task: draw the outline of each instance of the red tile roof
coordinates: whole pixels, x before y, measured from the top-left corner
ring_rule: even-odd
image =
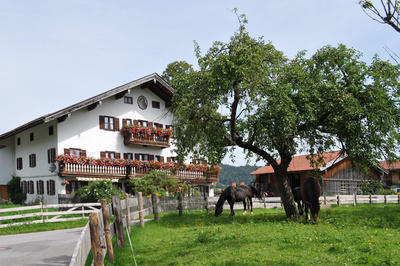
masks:
[[[310,171],[314,169],[310,164],[309,160],[306,157],[309,155],[302,155],[298,156],[294,156],[288,168],[288,172]],[[325,164],[327,164],[332,161],[336,159],[340,156],[340,151],[335,151],[333,152],[329,152],[323,153],[321,154],[323,158]],[[274,169],[270,165],[261,168],[251,173],[251,175],[263,174],[274,173]],[[277,162],[280,163],[280,159],[278,159]]]
[[[385,169],[389,170],[393,170],[400,169],[400,161],[395,162],[390,164],[388,161],[382,161],[379,165]]]

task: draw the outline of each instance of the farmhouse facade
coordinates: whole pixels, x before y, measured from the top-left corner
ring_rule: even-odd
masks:
[[[292,188],[299,187],[302,181],[309,176],[313,176],[317,175],[321,177],[320,184],[324,195],[361,193],[360,182],[370,180],[383,181],[383,174],[388,172],[381,167],[374,169],[370,169],[368,174],[352,169],[350,160],[345,156],[341,155],[340,151],[336,151],[334,152],[328,152],[321,154],[323,161],[322,166],[316,169],[310,162],[307,155],[295,156],[293,157],[288,169],[289,181]],[[251,173],[256,177],[256,183],[263,192],[273,192],[275,195],[280,196],[276,178],[272,166],[265,166]]]
[[[20,177],[23,191],[27,193],[27,202],[31,202],[39,198],[46,203],[58,203],[60,196],[72,194],[79,188],[99,179],[110,179],[126,192],[130,192],[129,179],[141,177],[153,169],[177,176],[180,180],[195,183],[202,192],[213,194],[212,184],[218,181],[218,168],[200,164],[189,159],[185,160],[186,166],[176,166],[173,138],[172,115],[169,111],[174,90],[158,74],[151,74],[51,114],[43,116],[0,136],[0,196],[7,199],[6,186],[12,175]]]

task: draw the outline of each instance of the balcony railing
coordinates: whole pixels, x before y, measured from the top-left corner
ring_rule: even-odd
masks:
[[[143,167],[135,167],[127,166],[129,167],[117,166],[104,166],[90,165],[71,163],[63,163],[59,162],[59,175],[62,177],[85,177],[123,179],[135,178],[139,178],[149,173],[151,169]],[[179,180],[183,181],[200,182],[219,182],[218,173],[181,170],[172,171],[168,170],[157,169],[156,171],[160,171],[170,175],[176,176]]]
[[[152,134],[148,135],[141,133],[130,133],[124,136],[124,144],[127,145],[133,144],[138,145],[148,146],[152,146],[164,148],[168,148],[170,147],[169,140],[169,136],[164,136],[160,137],[160,136],[156,134]]]

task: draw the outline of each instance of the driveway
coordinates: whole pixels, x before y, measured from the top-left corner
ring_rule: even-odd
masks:
[[[33,233],[13,235],[0,236],[0,265],[69,265],[73,253],[83,228],[70,229]]]

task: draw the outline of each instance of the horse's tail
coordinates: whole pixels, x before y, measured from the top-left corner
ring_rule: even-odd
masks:
[[[251,189],[253,193],[256,197],[261,199],[262,197],[261,193],[260,192],[257,188],[253,186],[249,186]]]

